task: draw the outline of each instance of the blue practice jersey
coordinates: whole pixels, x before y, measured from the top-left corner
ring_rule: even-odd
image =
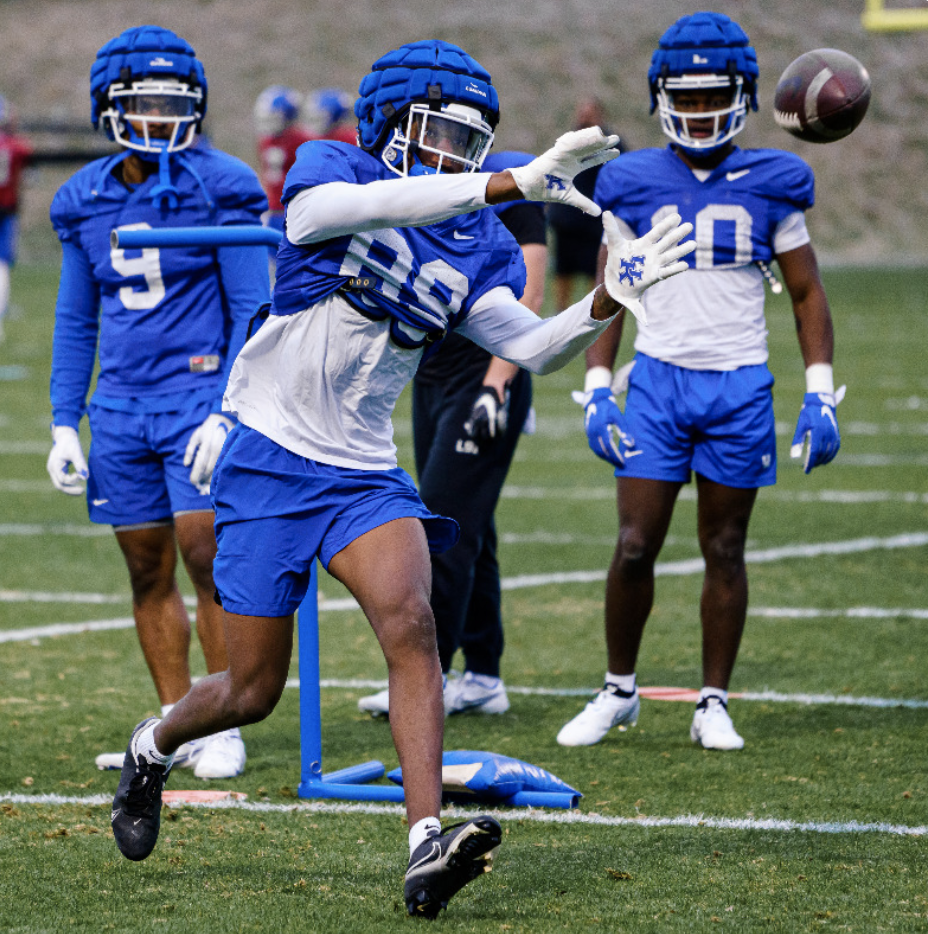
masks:
[[[593,198],[601,208],[612,212],[640,236],[666,215],[675,211],[693,225],[697,249],[684,259],[691,268],[702,269],[741,266],[758,261],[769,262],[774,257],[773,240],[777,225],[790,214],[807,210],[814,204],[814,179],[811,169],[799,156],[777,149],[734,149],[728,157],[702,182],[669,146],[664,149],[646,149],[627,153],[601,167]]]
[[[52,402],[56,424],[77,424],[83,411],[99,336],[99,373],[94,401],[111,408],[150,411],[168,411],[178,399],[216,397],[218,410],[230,358],[241,346],[249,317],[268,295],[265,260],[263,279],[245,251],[235,255],[209,247],[125,249],[110,246],[111,230],[210,225],[257,224],[268,203],[254,171],[238,159],[211,148],[191,148],[171,158],[171,181],[178,199],[175,207],[160,206],[152,200],[152,190],[160,184],[159,171],[131,190],[112,173],[126,153],[94,161],[79,171],[58,190],[51,205],[51,220],[64,248],[62,283],[58,298],[53,355]]]
[[[496,287],[507,287],[520,296],[525,284],[525,266],[518,245],[492,211],[480,210],[426,226],[377,229],[343,236],[305,246],[297,246],[284,239],[278,253],[272,315],[290,315],[306,309],[349,284],[349,279],[367,279],[366,288],[346,290],[345,297],[360,310],[375,317],[386,317],[439,337],[462,321],[478,298]],[[312,141],[301,146],[285,183],[283,201],[285,205],[302,190],[330,182],[361,184],[397,177],[379,160],[355,146],[329,141]]]

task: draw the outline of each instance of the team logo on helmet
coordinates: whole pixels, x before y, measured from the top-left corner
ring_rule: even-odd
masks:
[[[128,29],[104,45],[99,51],[91,68],[91,120],[96,129],[102,121],[107,136],[125,147],[144,153],[176,152],[191,145],[206,113],[207,85],[203,68],[191,46],[170,30],[155,26],[141,26]]]
[[[498,96],[487,71],[459,47],[439,40],[425,40],[404,45],[379,59],[361,83],[355,107],[359,145],[382,160],[397,175],[412,175],[445,172],[478,171],[492,144],[494,130],[499,118]]]
[[[648,74],[651,98],[651,112],[658,110],[663,132],[688,153],[708,154],[719,148],[744,129],[748,108],[757,109],[756,93],[758,70],[756,53],[743,29],[726,15],[709,12],[700,12],[681,18],[663,34],[653,55]],[[706,112],[695,112],[674,107],[675,93],[712,90],[725,92],[730,98],[728,105]]]

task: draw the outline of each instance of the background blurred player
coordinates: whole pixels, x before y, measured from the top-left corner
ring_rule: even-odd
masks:
[[[531,407],[531,378],[529,372],[495,356],[462,336],[453,333],[420,365],[413,383],[413,437],[420,496],[431,511],[453,518],[460,527],[460,538],[451,549],[431,556],[432,582],[431,606],[435,617],[439,656],[446,680],[457,649],[463,649],[465,676],[444,681],[445,713],[477,712],[496,715],[509,709],[509,700],[499,671],[504,644],[496,529],[494,515],[504,482]],[[543,204],[521,200],[494,205],[493,210],[521,247],[527,275],[521,302],[538,314],[543,304],[547,259],[545,213]],[[529,163],[534,157],[520,152],[491,152],[484,162],[483,171],[497,172]],[[389,688],[359,700],[359,708],[375,715],[389,714]]]
[[[20,203],[20,190],[23,171],[33,157],[33,147],[29,141],[16,133],[15,113],[12,104],[0,94],[0,343],[4,336],[4,320],[8,312],[10,291],[10,271],[15,262],[18,242],[18,214]]]
[[[410,914],[434,917],[459,889],[484,871],[501,839],[500,825],[486,816],[441,830],[442,676],[430,603],[430,555],[455,543],[457,524],[425,508],[410,477],[397,466],[391,417],[398,395],[413,377],[426,349],[456,329],[493,353],[538,372],[556,368],[588,345],[623,305],[636,304],[643,288],[686,267],[675,260],[692,246],[678,244],[689,228],[669,218],[643,241],[613,240],[604,287],[553,319],[543,320],[517,301],[526,276],[519,246],[485,206],[509,200],[565,200],[597,209],[572,188],[579,169],[613,157],[616,139],[593,129],[563,136],[552,150],[525,166],[500,173],[479,173],[499,116],[498,98],[486,70],[458,47],[432,40],[407,44],[379,59],[361,83],[356,109],[361,147],[319,140],[302,146],[283,193],[287,217],[270,317],[242,349],[230,377],[226,400],[239,417],[217,466],[217,589],[224,606],[230,669],[200,680],[165,718],[142,721],[133,732],[113,807],[112,828],[122,853],[143,860],[158,840],[162,786],[176,748],[200,736],[267,717],[286,685],[292,650],[294,613],[304,597],[315,558],[356,597],[379,641],[389,670],[391,729],[403,776],[410,846],[403,899]],[[620,268],[637,269],[637,278],[621,281]]]
[[[129,571],[137,632],[164,711],[189,690],[190,621],[174,576],[178,549],[196,592],[196,627],[210,673],[227,668],[221,609],[215,604],[212,565],[216,547],[209,493],[211,471],[233,420],[221,413],[222,395],[232,360],[244,341],[250,315],[269,292],[263,248],[142,250],[132,252],[109,245],[112,229],[257,223],[267,203],[252,169],[216,149],[191,147],[206,109],[207,86],[203,67],[189,44],[166,28],[142,26],[129,29],[102,47],[91,69],[91,119],[122,147],[119,153],[87,164],[60,188],[51,205],[51,220],[64,249],[54,331],[51,385],[53,447],[46,466],[56,488],[74,496],[86,491],[91,521],[112,525]],[[176,764],[192,767],[200,778],[232,777],[243,770],[246,753],[238,730],[213,735],[184,749]],[[86,410],[93,439],[86,462],[77,429]],[[99,375],[89,408],[86,403],[99,339]],[[103,756],[97,763],[109,767],[112,757]]]
[[[273,85],[262,91],[255,102],[253,115],[257,144],[259,169],[258,174],[267,197],[269,206],[265,224],[283,232],[284,214],[281,198],[286,174],[294,162],[297,148],[308,140],[315,138],[315,134],[300,121],[301,95],[293,89],[282,85]]]
[[[777,150],[739,150],[731,140],[743,129],[749,107],[756,109],[757,56],[741,26],[717,12],[682,17],[662,37],[649,68],[652,109],[657,108],[669,147],[631,152],[600,171],[594,200],[617,217],[626,236],[634,236],[671,211],[694,223],[697,249],[687,261],[692,269],[646,293],[646,320],[639,319],[625,414],[617,407],[611,386],[621,321],[588,351],[585,391],[586,429],[592,450],[616,466],[620,532],[607,580],[605,618],[608,665],[604,690],[558,733],[558,742],[568,746],[596,744],[614,726],[634,725],[640,708],[634,670],[643,630],[654,600],[654,569],[681,486],[696,472],[698,537],[706,568],[701,600],[703,682],[691,729],[691,739],[706,748],[730,750],[744,746],[727,712],[728,688],[746,618],[748,591],[744,554],[747,529],[758,488],[776,483],[776,442],[764,312],[764,279],[756,263],[777,259],[791,299],[808,384],[794,440],[794,457],[806,442],[805,472],[834,458],[840,445],[832,371],[833,333],[830,313],[803,214],[814,202],[813,172],[798,156]]]
[[[304,100],[302,113],[304,121],[316,138],[345,142],[349,144],[357,144],[357,128],[352,107],[354,102],[347,92],[339,88],[324,88],[309,93]]]

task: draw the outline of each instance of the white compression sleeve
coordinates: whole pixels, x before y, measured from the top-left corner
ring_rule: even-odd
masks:
[[[509,288],[500,287],[492,290],[478,300],[457,331],[493,354],[541,375],[558,369],[596,340],[609,321],[597,321],[590,316],[593,292],[552,318],[542,319],[519,303]]]
[[[485,195],[490,173],[467,173],[456,175],[436,175],[380,180],[361,185],[344,182],[331,182],[301,191],[287,204],[287,236],[291,243],[304,245],[362,231],[391,227],[420,226],[436,223],[457,215],[486,207]]]

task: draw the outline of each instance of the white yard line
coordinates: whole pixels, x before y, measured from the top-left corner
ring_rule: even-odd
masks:
[[[878,833],[891,835],[920,837],[928,835],[928,826],[890,824],[882,822],[840,821],[797,821],[774,819],[712,817],[704,814],[671,816],[613,817],[574,810],[545,810],[527,808],[523,809],[507,809],[494,812],[501,819],[553,824],[606,826],[611,827],[678,828],[795,833],[844,834]],[[403,804],[312,802],[289,804],[227,800],[199,803],[172,803],[170,807],[190,807],[210,809],[223,809],[260,813],[403,815],[405,811]],[[20,805],[61,806],[66,805],[110,807],[112,803],[111,795],[72,796],[11,793],[1,793],[0,801]],[[447,808],[442,811],[448,817],[471,816],[473,810],[458,808]]]

